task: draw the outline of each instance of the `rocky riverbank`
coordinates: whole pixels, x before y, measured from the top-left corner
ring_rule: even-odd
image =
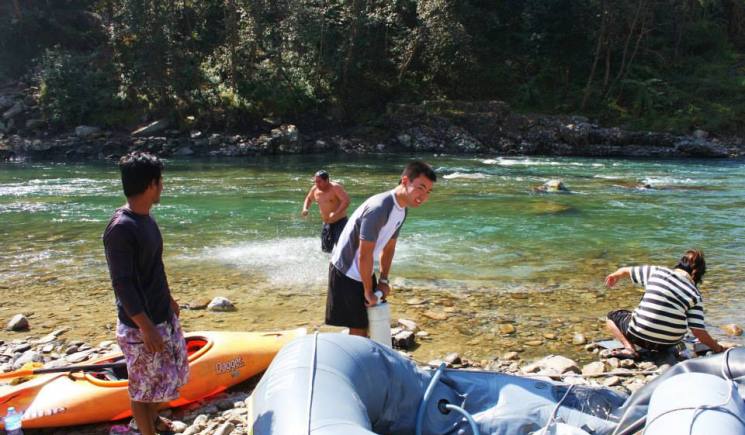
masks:
[[[311,123],[296,125],[293,121],[267,118],[251,134],[206,131],[189,125],[198,126],[200,121],[188,116],[177,125],[168,119],[153,120],[129,131],[106,130],[98,126],[82,125],[66,130],[50,125],[44,117],[31,89],[17,85],[0,88],[0,160],[19,159],[85,160],[113,158],[134,149],[143,149],[168,157],[228,157],[282,154],[335,153],[424,152],[458,154],[539,155],[618,157],[694,157],[717,158],[738,157],[745,154],[745,140],[741,138],[720,138],[699,129],[690,135],[678,135],[662,132],[642,132],[602,126],[583,116],[552,116],[515,113],[506,103],[499,101],[472,102],[452,101],[431,101],[415,105],[391,105],[378,119],[356,127],[319,128]]]
[[[444,362],[451,368],[483,369],[524,376],[536,377],[572,384],[611,388],[625,394],[631,394],[662,373],[678,361],[673,355],[662,355],[637,362],[630,360],[611,357],[609,351],[594,342],[583,346],[593,360],[583,365],[563,355],[550,355],[532,360],[523,360],[518,352],[508,352],[488,360],[472,361],[462,357],[457,353],[448,353],[438,360],[430,361],[427,365],[434,367]],[[59,329],[38,337],[31,336],[0,341],[0,372],[8,372],[32,365],[47,367],[56,367],[77,364],[118,351],[118,347],[114,341],[106,341],[93,345],[77,340],[65,339],[66,329]],[[259,380],[254,378],[219,395],[181,408],[163,411],[162,415],[173,420],[175,432],[191,435],[202,434],[239,435],[248,433],[248,419],[247,398]],[[73,434],[84,435],[118,433],[129,433],[128,419],[114,424],[102,424],[68,428],[36,430],[27,430],[26,434]],[[426,336],[413,321],[402,319],[392,332],[395,337],[407,332],[420,337]],[[7,328],[23,326],[17,317]],[[399,349],[403,355],[412,356],[404,350]]]

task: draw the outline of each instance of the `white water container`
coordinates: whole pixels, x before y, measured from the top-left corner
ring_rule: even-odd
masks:
[[[392,343],[390,325],[391,314],[389,304],[384,300],[382,291],[377,290],[374,294],[378,298],[378,302],[376,305],[367,308],[369,338],[387,347],[392,348]]]

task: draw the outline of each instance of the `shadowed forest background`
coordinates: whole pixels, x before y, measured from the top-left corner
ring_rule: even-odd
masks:
[[[123,129],[155,117],[167,117],[183,128],[251,130],[266,117],[277,117],[313,127],[358,123],[373,124],[389,103],[414,103],[426,100],[505,100],[517,111],[556,114],[581,113],[608,123],[642,129],[688,132],[698,128],[729,134],[742,134],[745,126],[745,1],[741,0],[343,0],[1,0],[0,5],[0,81],[23,79],[38,99],[47,122],[60,129],[84,123]]]

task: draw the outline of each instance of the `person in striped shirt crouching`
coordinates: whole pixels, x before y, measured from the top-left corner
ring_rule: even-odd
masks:
[[[622,278],[629,277],[632,282],[646,289],[639,305],[633,312],[626,310],[618,310],[608,313],[607,326],[613,336],[623,344],[624,348],[612,352],[610,355],[621,358],[638,358],[637,346],[653,351],[664,351],[678,344],[684,337],[688,329],[702,343],[716,353],[722,352],[725,348],[709,335],[705,328],[701,294],[698,287],[706,270],[704,255],[701,250],[687,250],[674,268],[647,265],[620,268],[606,277],[605,284],[610,289]]]

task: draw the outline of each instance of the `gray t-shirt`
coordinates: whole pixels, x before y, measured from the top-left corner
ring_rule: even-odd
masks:
[[[362,281],[359,271],[359,240],[375,241],[373,257],[376,261],[386,244],[392,239],[397,239],[401,228],[406,218],[407,209],[398,204],[393,190],[372,196],[357,208],[348,221],[333,251],[331,261],[334,266],[348,277],[357,281]]]

